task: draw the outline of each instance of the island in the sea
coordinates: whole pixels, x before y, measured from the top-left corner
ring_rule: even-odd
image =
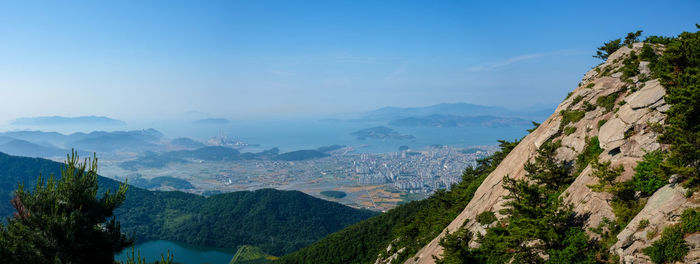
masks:
[[[402,134],[388,127],[382,126],[375,127],[364,129],[359,130],[350,134],[360,140],[364,140],[368,138],[379,139],[394,139],[398,140],[411,139],[416,139],[413,135],[406,134]]]

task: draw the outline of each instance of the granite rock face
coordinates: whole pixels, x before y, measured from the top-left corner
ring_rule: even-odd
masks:
[[[561,141],[561,147],[557,150],[556,158],[573,163],[591,137],[598,137],[603,153],[598,157],[602,161],[610,161],[613,166],[621,165],[626,169],[617,181],[631,180],[637,163],[645,153],[664,148],[657,140],[659,133],[652,127],[664,124],[665,114],[669,107],[664,101],[665,89],[658,80],[640,81],[635,77],[624,80],[619,72],[624,59],[634,50],[638,55],[644,44],[636,43],[630,48],[626,46],[611,54],[606,62],[585,74],[582,83],[557,108],[555,112],[535,130],[523,139],[485,180],[477,190],[472,200],[441,234],[426,245],[413,257],[409,258],[405,263],[435,263],[433,256],[440,258],[442,251],[439,242],[447,232],[451,233],[463,226],[473,233],[485,234],[485,229],[475,221],[475,217],[485,211],[493,211],[497,217],[502,218],[498,213],[504,206],[504,197],[508,194],[501,184],[505,175],[519,180],[525,177],[524,164],[535,156],[538,148],[547,141]],[[619,255],[623,263],[650,263],[649,259],[640,250],[648,246],[657,238],[647,239],[645,230],[652,228],[660,230],[676,221],[684,208],[694,207],[693,199],[686,198],[681,187],[669,184],[657,191],[649,200],[646,206],[618,236],[619,241],[609,249]],[[576,213],[588,215],[586,229],[591,237],[598,237],[587,228],[598,226],[603,219],[615,219],[611,205],[612,195],[604,192],[595,192],[588,187],[598,182],[589,164],[562,195],[565,201],[572,204]],[[694,263],[700,259],[700,234],[686,237],[691,249],[686,261]],[[585,111],[584,117],[565,126],[561,125],[563,111]],[[599,105],[600,97],[616,95],[614,108],[609,110]],[[648,63],[640,63],[641,75],[649,76]],[[642,219],[649,219],[650,225],[641,231],[638,227]],[[575,131],[567,135],[561,131],[566,127],[576,127]],[[479,246],[473,240],[469,246]]]
[[[645,207],[638,214],[617,236],[618,242],[612,246],[611,251],[620,256],[623,263],[627,264],[638,263],[651,263],[651,259],[642,253],[642,250],[647,247],[660,238],[660,234],[666,226],[677,223],[683,211],[688,208],[695,208],[699,205],[694,204],[692,196],[689,200],[685,195],[686,190],[678,185],[671,184],[663,187],[656,191],[649,199]],[[693,234],[685,238],[693,252],[686,257],[686,263],[697,263],[700,259],[700,234]],[[642,220],[648,221],[648,225],[644,227],[639,225]],[[647,234],[656,234],[651,236]]]

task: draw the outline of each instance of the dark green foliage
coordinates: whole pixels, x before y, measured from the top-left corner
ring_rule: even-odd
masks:
[[[595,85],[595,83],[590,83],[585,87],[588,88],[593,88]],[[600,68],[595,68],[598,69]]]
[[[113,212],[121,222],[122,231],[128,234],[134,234],[138,241],[161,239],[183,242],[195,245],[233,248],[245,244],[261,247],[266,252],[279,255],[291,252],[309,244],[331,233],[376,214],[370,211],[354,209],[340,204],[318,199],[297,191],[279,191],[270,189],[220,194],[207,197],[175,191],[171,192],[150,191],[131,186],[126,193],[126,201]],[[0,195],[6,201],[11,199],[17,183],[24,182],[26,187],[36,185],[36,175],[60,172],[60,164],[49,160],[10,156],[0,153]],[[117,190],[120,186],[118,182],[104,177],[98,177],[101,194],[106,190]],[[14,210],[9,203],[0,203],[0,216],[10,216]]]
[[[469,244],[472,238],[472,234],[465,228],[460,228],[455,232],[446,234],[444,238],[438,244],[444,248],[443,259],[438,259],[434,257],[437,264],[450,264],[473,263],[479,263],[479,260],[474,252],[470,249]]]
[[[606,96],[602,96],[597,98],[596,103],[597,106],[602,107],[606,109],[606,113],[612,110],[615,104],[616,99],[619,97],[619,93],[615,92],[617,93],[612,93]]]
[[[620,230],[618,232],[623,228],[643,209],[646,204],[647,198],[635,198],[635,194],[634,187],[629,180],[625,182],[619,183],[610,191],[614,196],[611,202],[611,206],[616,217],[615,224],[619,226]]]
[[[543,185],[531,184],[524,180],[514,180],[506,177],[503,182],[504,186],[510,193],[507,197],[506,208],[502,211],[509,215],[507,228],[507,236],[504,240],[498,239],[493,242],[505,244],[509,248],[513,249],[512,257],[520,262],[543,262],[537,252],[562,249],[563,236],[567,230],[579,225],[575,219],[570,206],[565,206],[556,191]]]
[[[578,129],[575,127],[566,127],[564,130],[564,134],[568,136],[569,135],[575,132]]]
[[[339,191],[321,191],[320,194],[329,197],[339,199],[343,198],[347,195],[345,192]]]
[[[571,105],[574,105],[581,101],[583,98],[583,97],[579,95],[580,96],[575,97],[572,101]]]
[[[694,233],[700,231],[700,213],[698,210],[692,209],[687,209],[685,210],[684,210],[681,216],[681,224],[682,232],[685,233]]]
[[[533,126],[534,127],[526,130],[530,133],[531,133],[538,128],[541,124],[537,122],[533,121],[531,121]]]
[[[635,170],[636,172],[633,179],[635,190],[641,192],[642,195],[646,196],[650,196],[657,190],[666,184],[668,179],[664,172],[661,168],[661,164],[664,159],[664,153],[657,150],[644,155],[643,160],[637,163]]]
[[[651,45],[645,44],[644,44],[639,56],[641,60],[646,61],[652,62],[656,62],[658,59],[658,57]]]
[[[598,156],[604,151],[601,147],[597,136],[589,139],[587,141],[583,151],[579,155],[576,160],[575,165],[575,170],[573,174],[576,177],[584,170],[586,166],[592,162],[598,160]]]
[[[451,236],[447,236],[441,241],[441,245],[445,246],[443,257],[438,263],[508,263],[511,259],[518,263],[545,263],[538,252],[545,252],[551,256],[552,263],[589,263],[595,260],[595,255],[599,250],[598,246],[590,240],[580,227],[582,222],[571,212],[571,207],[563,204],[562,200],[557,197],[559,193],[542,185],[532,184],[522,180],[516,180],[505,177],[504,182],[504,187],[511,192],[507,197],[508,201],[503,212],[509,215],[507,219],[507,224],[489,228],[484,236],[479,239],[481,246],[475,249],[452,247],[451,245],[466,244],[467,239],[462,235],[466,229],[461,229]]]
[[[688,179],[687,183],[690,187],[700,185],[700,70],[700,31],[693,33],[685,32],[667,42],[665,51],[653,68],[654,76],[659,77],[667,92],[665,99],[672,107],[666,112],[666,127],[661,139],[665,143],[670,144],[670,150],[669,155],[665,162],[667,167],[672,168],[672,172]]]
[[[115,193],[107,192],[98,194],[97,158],[80,163],[74,151],[61,169],[61,176],[58,180],[52,176],[46,181],[40,176],[32,192],[25,190],[21,184],[11,202],[16,211],[13,218],[8,218],[5,225],[0,225],[0,259],[4,263],[114,263],[114,254],[134,243],[121,232],[120,224],[113,217],[113,211],[124,202],[128,185],[120,184]]]
[[[583,106],[583,108],[586,112],[595,110],[596,108],[596,106],[587,101],[584,101]]]
[[[368,219],[331,234],[314,243],[307,247],[279,259],[278,262],[283,263],[367,263],[372,262],[381,251],[387,247],[381,248],[388,245],[395,236],[395,230],[402,226],[410,218],[414,218],[417,213],[421,210],[426,210],[429,204],[429,200],[421,200],[412,202],[396,207],[388,212]]]
[[[616,217],[614,221],[609,221],[604,225],[607,225],[608,232],[603,235],[602,241],[603,247],[608,247],[617,240],[615,236],[645,207],[648,195],[640,191],[641,197],[637,197],[637,188],[634,180],[622,182],[617,182],[616,180],[624,170],[623,166],[611,167],[610,161],[600,163],[596,160],[593,164],[594,168],[593,175],[599,178],[599,183],[589,187],[596,191],[603,191],[611,193],[613,197],[610,204]]]
[[[638,229],[640,230],[645,228],[649,226],[650,222],[648,219],[643,219],[639,221]]]
[[[606,42],[601,46],[597,48],[596,54],[592,57],[599,58],[605,60],[609,57],[609,55],[613,53],[623,46],[626,45],[630,45],[633,43],[638,42],[640,35],[641,37],[642,30],[637,31],[628,33],[623,43],[621,39],[617,39]]]
[[[577,263],[581,264],[598,263],[596,257],[596,252],[600,249],[594,242],[590,241],[588,236],[582,228],[578,227],[575,227],[567,231],[562,244],[563,249],[556,249],[548,251],[550,258],[546,263],[555,264],[562,264]]]
[[[477,222],[481,224],[482,225],[487,225],[497,221],[497,219],[494,213],[490,211],[486,211],[484,212],[483,212],[476,217]]]
[[[519,142],[499,141],[501,149],[489,157],[478,160],[476,167],[468,167],[463,173],[461,182],[453,186],[447,191],[441,189],[425,200],[411,202],[399,206],[383,214],[371,218],[332,234],[309,246],[289,255],[283,257],[278,261],[282,263],[365,263],[372,262],[380,254],[386,254],[386,249],[391,243],[393,251],[390,255],[400,248],[404,248],[403,253],[399,254],[396,262],[403,262],[440,233],[465,207],[483,181]]]
[[[616,39],[605,43],[597,49],[596,55],[592,57],[599,58],[605,60],[609,57],[609,55],[616,51],[621,47],[622,47],[621,40],[622,39]]]
[[[592,163],[594,168],[593,175],[599,179],[599,183],[589,187],[596,191],[604,191],[612,194],[613,198],[610,204],[616,217],[615,221],[611,223],[610,227],[608,228],[612,235],[616,235],[622,229],[641,211],[646,203],[646,199],[640,199],[635,196],[635,186],[633,181],[617,182],[616,180],[624,170],[623,166],[611,167],[611,161],[603,162],[596,161]]]
[[[607,121],[606,119],[603,119],[599,120],[597,124],[597,128],[599,128],[603,126]]]
[[[124,206],[115,212],[122,220],[123,231],[134,232],[139,240],[163,239],[182,242],[195,245],[232,248],[242,245],[254,245],[268,253],[278,256],[292,252],[312,243],[322,237],[375,214],[365,210],[357,210],[340,204],[318,199],[297,191],[281,191],[270,189],[263,189],[252,192],[244,191],[220,194],[208,197],[179,192],[142,192],[135,194],[131,193]]]
[[[651,36],[647,36],[645,40],[644,41],[645,43],[654,44],[659,44],[666,45],[674,41],[675,39],[675,37],[671,37],[657,36],[653,35]]]
[[[660,239],[653,243],[652,246],[643,249],[644,254],[648,255],[655,263],[671,263],[677,261],[682,260],[689,250],[689,248],[684,238],[684,235],[694,233],[700,231],[700,211],[689,208],[684,210],[681,216],[680,223],[670,226],[665,228]]]
[[[564,110],[563,110],[559,113],[562,115],[562,120],[560,124],[560,127],[564,127],[570,123],[575,123],[582,119],[585,115],[584,111]]]
[[[611,168],[611,161],[602,162],[598,162],[596,158],[596,161],[592,163],[594,169],[592,174],[599,179],[599,184],[602,187],[613,186],[615,185],[615,181],[621,174],[624,170],[621,164],[620,166]]]
[[[596,228],[589,228],[590,231],[601,236],[598,243],[602,249],[608,249],[617,242],[617,235],[622,229],[618,223],[611,220],[604,216],[603,218]],[[605,252],[601,252],[604,254],[610,254]]]
[[[558,147],[557,143],[547,142],[539,149],[534,161],[525,165],[527,179],[513,179],[505,176],[503,180],[503,188],[507,190],[505,206],[501,213],[508,216],[496,226],[489,228],[484,236],[476,239],[482,246],[472,249],[462,246],[467,245],[472,236],[463,228],[441,240],[440,244],[444,247],[443,259],[437,259],[437,263],[511,263],[545,263],[542,253],[550,256],[549,263],[595,263],[600,259],[604,260],[608,257],[596,242],[590,240],[582,228],[583,218],[576,216],[572,211],[572,207],[564,204],[560,196],[562,192],[573,180],[565,163],[554,161],[554,151]]]
[[[638,56],[636,55],[635,51],[631,51],[629,56],[623,60],[622,74],[622,78],[623,80],[637,75],[640,71],[639,70],[639,64],[640,60]]]
[[[625,38],[624,43],[624,45],[630,45],[634,43],[639,41],[639,37],[641,36],[642,30],[638,30],[635,32],[629,32]]]
[[[536,156],[534,162],[527,162],[524,166],[524,168],[527,172],[528,178],[552,190],[558,190],[563,186],[567,186],[575,179],[569,172],[569,167],[562,161],[558,161],[554,158],[556,149],[560,147],[560,143],[553,143],[548,141],[539,148]]]
[[[661,238],[653,243],[652,246],[648,247],[643,250],[643,253],[650,257],[654,263],[671,263],[677,261],[682,260],[689,250],[687,243],[684,239],[684,235],[679,226],[671,226],[664,229]]]

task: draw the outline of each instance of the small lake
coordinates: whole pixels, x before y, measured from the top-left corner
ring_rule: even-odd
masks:
[[[213,264],[228,264],[237,250],[231,249],[195,246],[183,243],[164,240],[154,240],[135,245],[135,253],[140,252],[142,258],[146,258],[147,263],[152,263],[157,260],[161,260],[161,254],[165,256],[169,250],[174,257],[173,259],[176,263],[191,264],[202,264],[206,263]],[[115,260],[126,262],[126,253],[131,254],[131,247],[115,256]]]

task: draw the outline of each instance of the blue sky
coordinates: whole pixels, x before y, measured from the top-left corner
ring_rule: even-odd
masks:
[[[94,114],[126,119],[171,117],[194,111],[231,118],[283,117],[364,111],[386,106],[420,106],[446,102],[462,102],[510,107],[557,104],[575,87],[584,73],[600,61],[590,57],[602,42],[622,36],[627,32],[642,29],[646,34],[669,35],[695,30],[694,24],[700,22],[700,1],[299,1],[0,1],[0,122],[24,116],[57,115],[72,116]]]

